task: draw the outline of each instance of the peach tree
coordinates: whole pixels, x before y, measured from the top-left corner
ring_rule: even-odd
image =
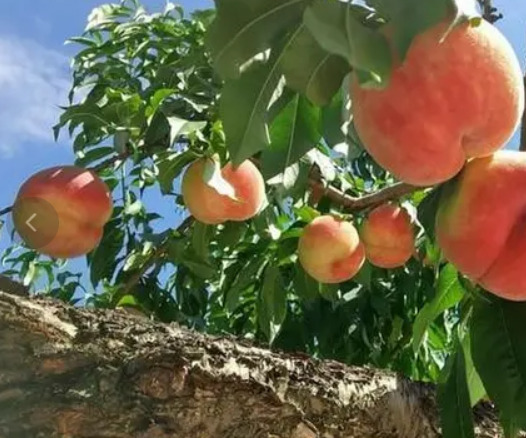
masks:
[[[506,436],[513,437],[526,426],[526,346],[522,340],[526,315],[526,222],[526,153],[502,151],[518,126],[524,107],[523,79],[516,56],[506,39],[492,23],[500,17],[488,3],[453,0],[370,0],[358,3],[328,0],[216,0],[216,9],[187,13],[169,2],[164,11],[150,13],[136,1],[124,0],[119,4],[103,5],[93,11],[82,35],[69,40],[80,48],[73,59],[70,100],[54,129],[56,138],[65,130],[72,140],[76,172],[107,187],[113,204],[111,216],[97,223],[97,202],[89,207],[77,184],[53,183],[50,172],[27,182],[5,214],[12,213],[18,233],[24,238],[16,219],[22,200],[40,196],[55,207],[59,228],[52,242],[40,247],[27,237],[3,253],[4,274],[37,288],[38,292],[79,305],[124,308],[164,322],[175,322],[213,334],[229,333],[277,349],[300,352],[319,358],[396,370],[413,379],[438,383],[443,437],[474,437],[472,407],[482,401],[496,403]],[[69,270],[64,257],[78,253],[86,255],[88,278]],[[95,223],[102,229],[93,242],[87,238],[85,226]]]

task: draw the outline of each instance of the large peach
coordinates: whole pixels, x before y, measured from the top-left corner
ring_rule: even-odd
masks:
[[[373,265],[384,268],[393,268],[403,266],[413,254],[415,247],[415,239],[413,226],[408,211],[394,204],[387,203],[380,206],[371,211],[363,223],[361,230],[361,236],[365,249],[366,257]]]
[[[308,274],[321,283],[337,283],[345,281],[353,277],[359,271],[365,260],[364,249],[356,229],[352,223],[338,219],[326,214],[315,219],[305,227],[299,241],[298,252],[300,263]]]
[[[71,258],[86,254],[95,248],[102,238],[104,226],[111,216],[113,208],[110,190],[104,182],[92,171],[73,166],[59,166],[43,170],[35,174],[23,183],[18,192],[13,210],[14,226],[29,246],[41,253],[57,258]]]
[[[524,107],[524,86],[520,66],[512,47],[496,27],[484,21],[477,28],[465,23],[455,26],[443,42],[439,42],[446,31],[446,23],[440,23],[418,35],[413,41],[403,63],[396,62],[389,84],[384,89],[367,89],[360,86],[354,76],[351,87],[355,128],[366,149],[379,164],[402,181],[419,186],[433,185],[448,180],[460,171],[467,158],[487,156],[503,146],[510,138],[517,127]]]
[[[259,212],[266,198],[264,180],[260,172],[252,162],[247,160],[235,168],[229,162],[221,170],[221,176],[234,188],[235,199],[219,193],[205,182],[204,175],[207,157],[195,161],[190,165],[183,176],[182,191],[185,204],[191,214],[199,221],[206,224],[217,224],[229,221],[243,221],[253,217]]]
[[[438,243],[446,259],[456,266],[458,270],[498,296],[512,300],[521,301],[526,299],[526,152],[504,150],[487,157],[471,160],[457,178],[446,185],[440,199],[436,220],[436,234]]]

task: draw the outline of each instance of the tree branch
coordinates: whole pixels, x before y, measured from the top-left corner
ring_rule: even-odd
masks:
[[[268,351],[246,341],[208,336],[171,325],[156,323],[121,311],[81,309],[50,300],[24,298],[0,292],[0,432],[7,437],[58,436],[122,438],[185,438],[197,436],[204,438],[264,438],[349,438],[440,438],[434,386],[410,381],[389,371],[347,366],[333,361],[314,360],[304,355]],[[475,410],[476,438],[501,437],[495,413],[490,405],[479,405]]]
[[[361,197],[353,197],[342,192],[338,189],[332,186],[326,186],[318,180],[311,178],[308,185],[321,192],[335,203],[341,206],[351,212],[358,211],[377,206],[386,202],[398,199],[403,196],[407,195],[419,190],[424,190],[424,187],[418,187],[403,183],[398,183],[375,192]]]

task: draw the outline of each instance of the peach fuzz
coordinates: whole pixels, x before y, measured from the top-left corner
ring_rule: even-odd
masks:
[[[487,156],[503,146],[510,138],[518,126],[524,107],[524,85],[520,65],[511,45],[498,29],[485,20],[476,28],[465,22],[455,26],[443,42],[439,42],[447,28],[445,22],[435,25],[415,37],[403,63],[395,62],[389,84],[384,89],[365,89],[359,85],[354,74],[351,87],[355,128],[366,149],[379,164],[402,181],[419,186],[433,185],[450,179],[459,172],[468,158]]]
[[[300,264],[308,274],[318,281],[324,283],[338,283],[348,280],[358,273],[365,260],[364,249],[356,229],[352,223],[337,219],[326,214],[315,219],[305,227],[299,241],[298,252]]]
[[[361,228],[361,236],[365,249],[366,257],[373,265],[383,268],[394,268],[402,266],[410,259],[415,250],[415,238],[413,226],[409,214],[405,209],[393,204],[388,203],[380,206],[371,211],[365,220]]]
[[[458,177],[443,188],[436,219],[436,231],[437,241],[446,259],[454,265],[458,270],[496,295],[514,301],[526,301],[526,153],[506,150],[497,152],[492,156],[471,160]]]
[[[113,205],[110,191],[106,184],[92,171],[74,166],[58,166],[39,171],[23,183],[18,192],[15,205],[25,200],[29,203],[34,199],[46,201],[55,211],[58,221],[58,229],[49,230],[44,227],[36,232],[50,234],[45,245],[34,249],[39,252],[57,258],[73,258],[86,254],[95,248],[101,240],[103,233],[103,228],[112,215]],[[19,231],[25,225],[18,223],[15,219],[15,226]]]
[[[234,188],[236,200],[222,195],[204,181],[206,157],[195,161],[188,167],[183,177],[182,186],[182,191],[185,204],[189,211],[196,220],[206,224],[219,224],[228,221],[243,221],[254,217],[261,209],[266,198],[264,179],[256,166],[251,161],[246,160],[235,169],[231,163],[226,164],[221,170],[222,177]]]

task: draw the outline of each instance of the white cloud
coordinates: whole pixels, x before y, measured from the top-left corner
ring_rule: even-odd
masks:
[[[59,105],[64,105],[67,101],[67,95],[71,82],[68,69],[69,61],[67,57],[59,52],[47,48],[34,41],[11,36],[0,35],[0,155],[6,156],[14,154],[29,143],[50,144],[54,142],[51,128],[57,122],[60,112]]]

